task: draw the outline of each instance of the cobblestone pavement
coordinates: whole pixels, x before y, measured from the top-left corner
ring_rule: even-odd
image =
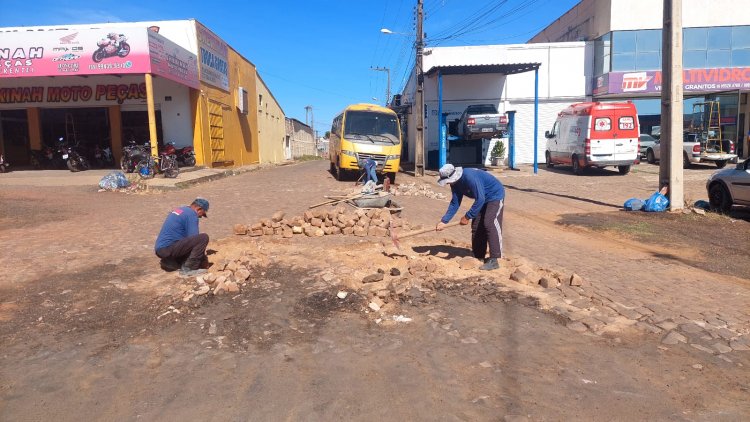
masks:
[[[113,420],[145,415],[147,419],[216,418],[216,405],[238,420],[261,411],[267,418],[329,420],[352,414],[383,420],[383,400],[399,391],[394,405],[402,419],[422,419],[439,409],[449,411],[445,419],[482,420],[501,415],[537,419],[668,419],[711,420],[746,416],[750,410],[739,398],[746,393],[750,355],[750,282],[696,268],[685,258],[698,259],[693,244],[644,244],[615,234],[559,224],[562,216],[577,213],[616,213],[627,197],[647,197],[656,188],[657,167],[641,165],[625,177],[605,169],[574,177],[567,169],[506,171],[495,173],[507,188],[502,269],[487,275],[476,270],[476,262],[463,266],[470,236],[463,227],[404,240],[404,259],[435,264],[429,277],[433,291],[450,298],[413,308],[414,324],[400,329],[375,329],[358,306],[329,325],[328,291],[335,299],[340,276],[358,280],[394,259],[381,251],[380,239],[327,236],[316,243],[302,238],[269,240],[256,244],[233,235],[234,223],[251,224],[280,210],[297,216],[328,195],[352,191],[353,181],[337,182],[326,173],[327,161],[263,169],[168,192],[108,193],[89,186],[38,187],[0,186],[0,233],[5,247],[0,252],[0,333],[12,333],[0,354],[0,387],[0,415],[25,415],[29,419],[49,419],[60,408],[72,415],[107,415]],[[145,308],[136,299],[152,300],[180,288],[179,280],[160,271],[152,249],[155,236],[170,207],[188,203],[198,195],[211,200],[210,217],[201,221],[201,229],[210,235],[218,256],[236,242],[267,262],[254,270],[255,283],[233,296],[216,296],[199,308],[178,315],[160,300]],[[433,226],[446,209],[447,200],[434,195],[397,197],[412,225]],[[686,171],[686,197],[705,198],[703,182],[713,168]],[[400,173],[398,183],[428,186],[415,191],[448,193],[430,177],[419,180]],[[41,406],[26,414],[28,401],[56,402],[58,407]],[[750,235],[749,221],[736,220],[736,229]],[[133,383],[148,377],[154,385],[132,388]],[[340,258],[349,261],[347,273],[336,269]],[[319,322],[299,311],[324,313]],[[289,392],[289,403],[279,403],[278,392]],[[54,400],[61,395],[77,397],[68,404]],[[405,294],[419,296],[426,292],[410,289]],[[109,403],[113,391],[124,399]],[[554,317],[545,319],[533,305]],[[299,303],[322,307],[312,311]]]
[[[646,198],[656,189],[658,177],[658,166],[640,165],[630,175],[623,177],[607,170],[591,171],[584,177],[571,176],[567,169],[541,170],[538,176],[531,176],[527,168],[524,172],[504,172],[500,177],[509,189],[508,210],[509,253],[526,257],[539,265],[554,268],[565,268],[582,276],[587,282],[583,286],[573,287],[562,284],[554,295],[559,299],[552,309],[570,320],[570,329],[587,330],[600,334],[619,329],[624,325],[633,325],[641,330],[661,336],[663,344],[687,343],[697,349],[721,359],[729,360],[732,356],[724,355],[732,350],[746,353],[750,348],[750,281],[733,277],[710,273],[686,264],[684,258],[693,256],[698,245],[677,245],[665,248],[641,244],[606,234],[568,229],[554,223],[564,213],[589,212],[615,212],[628,197]],[[716,169],[696,166],[685,172],[685,196],[691,203],[698,199],[705,199],[705,178]],[[750,223],[738,219],[735,229],[750,234]]]

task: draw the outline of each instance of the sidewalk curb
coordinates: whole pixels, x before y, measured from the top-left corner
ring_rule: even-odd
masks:
[[[252,165],[245,168],[234,168],[219,172],[211,175],[199,177],[192,179],[177,182],[172,186],[149,186],[149,190],[164,191],[174,191],[188,188],[201,183],[214,181],[228,177],[259,170],[270,166],[267,165],[259,164],[257,165]]]

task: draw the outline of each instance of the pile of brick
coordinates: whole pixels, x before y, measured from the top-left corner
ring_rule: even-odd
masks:
[[[390,193],[396,196],[422,196],[433,199],[439,199],[443,200],[447,199],[447,195],[443,193],[435,192],[427,185],[422,184],[418,185],[415,183],[409,183],[391,187]]]
[[[262,236],[281,236],[285,238],[290,238],[296,235],[304,235],[310,237],[319,237],[327,235],[344,235],[385,237],[390,235],[389,229],[392,221],[392,227],[406,231],[410,230],[408,222],[401,218],[392,215],[388,209],[374,209],[349,211],[345,208],[339,206],[326,209],[316,209],[305,211],[304,215],[286,218],[284,212],[278,211],[271,217],[252,224],[235,224],[234,229],[235,235]],[[420,227],[410,227],[415,230]]]

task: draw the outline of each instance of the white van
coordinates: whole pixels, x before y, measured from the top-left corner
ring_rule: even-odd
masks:
[[[546,131],[547,145],[545,155],[547,166],[551,168],[556,164],[572,165],[574,174],[580,175],[586,167],[597,167],[616,166],[621,174],[628,174],[632,165],[639,163],[639,124],[635,105],[630,102],[611,103],[589,102],[574,104],[561,111],[551,131]]]

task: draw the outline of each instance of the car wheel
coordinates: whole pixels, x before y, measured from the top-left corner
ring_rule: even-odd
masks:
[[[629,165],[621,165],[616,167],[618,167],[618,170],[621,175],[625,175],[629,173],[631,169],[631,166]]]
[[[546,151],[545,153],[546,163],[546,167],[549,168],[553,168],[554,166],[554,164],[551,159],[551,155],[549,151]]]
[[[648,149],[646,155],[646,157],[647,163],[651,164],[655,164],[656,161],[655,156],[655,155],[652,149]]]
[[[721,213],[727,213],[731,210],[732,204],[731,197],[726,187],[721,183],[715,183],[709,187],[709,202],[711,209],[717,211]]]
[[[687,156],[687,154],[683,154],[683,168],[686,169],[690,168],[691,164],[689,159]]]
[[[580,164],[578,157],[574,154],[572,157],[572,170],[575,175],[580,175],[584,172]]]
[[[715,162],[716,167],[720,169],[725,167],[727,163],[727,160],[719,160]]]

